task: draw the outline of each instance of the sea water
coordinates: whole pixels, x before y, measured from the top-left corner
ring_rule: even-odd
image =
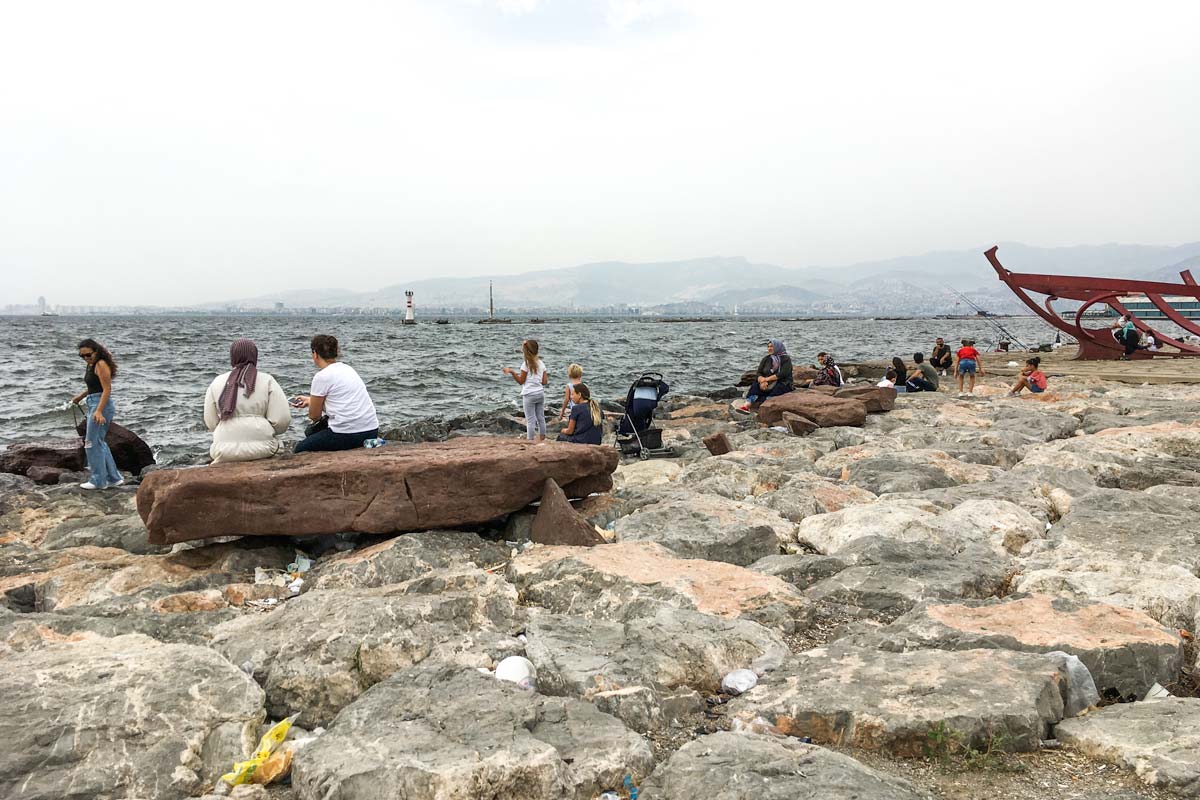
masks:
[[[203,459],[212,438],[202,422],[204,392],[216,375],[229,369],[229,344],[238,337],[252,338],[259,348],[259,369],[274,375],[289,396],[307,392],[314,372],[308,343],[315,333],[331,333],[340,340],[345,360],[361,374],[377,407],[382,428],[426,418],[447,418],[490,409],[518,410],[518,386],[500,369],[519,365],[522,338],[536,338],[551,376],[547,404],[556,408],[563,394],[568,364],[579,362],[595,398],[623,399],[631,383],[644,371],[662,372],[674,393],[705,391],[733,384],[743,372],[756,368],[768,339],[782,339],[797,365],[812,363],[818,350],[831,351],[839,361],[902,357],[908,363],[914,350],[928,353],[938,335],[955,347],[962,337],[974,337],[982,346],[1001,337],[986,319],[840,320],[798,321],[739,318],[699,322],[654,322],[630,320],[548,321],[542,324],[478,325],[471,321],[403,326],[398,318],[275,315],[160,316],[0,317],[0,339],[8,343],[8,357],[0,362],[0,445],[72,434],[73,415],[62,403],[83,389],[84,366],[75,349],[80,339],[91,336],[112,350],[120,368],[112,386],[118,421],[143,436],[163,464],[195,463]],[[1001,319],[1002,324],[1027,343],[1053,341],[1053,331],[1035,317]],[[302,411],[293,411],[296,420],[286,437],[297,441],[302,435]]]

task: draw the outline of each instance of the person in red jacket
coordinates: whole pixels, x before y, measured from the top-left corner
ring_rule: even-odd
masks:
[[[964,394],[964,380],[968,381],[965,394],[973,394],[977,372],[981,376],[985,374],[978,352],[974,346],[974,340],[962,339],[962,347],[956,352],[957,360],[956,374],[960,397]]]

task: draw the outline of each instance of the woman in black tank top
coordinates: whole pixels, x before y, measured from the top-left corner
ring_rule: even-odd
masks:
[[[117,371],[115,361],[109,351],[93,339],[85,339],[78,346],[79,355],[87,364],[84,377],[86,390],[73,398],[74,403],[86,400],[88,411],[84,448],[91,476],[89,481],[80,485],[84,489],[107,488],[120,485],[124,482],[106,442],[106,436],[115,412],[111,399],[111,382]]]

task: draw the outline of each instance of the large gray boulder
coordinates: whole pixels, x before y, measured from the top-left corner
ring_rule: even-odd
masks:
[[[44,549],[59,549],[83,546],[114,547],[133,553],[162,553],[170,549],[149,544],[146,531],[136,510],[133,491],[82,492],[64,487],[23,492],[10,498],[6,508],[0,508],[0,534],[6,533]]]
[[[898,653],[835,645],[803,652],[731,703],[731,713],[748,723],[760,718],[786,735],[811,737],[813,741],[870,750],[884,750],[903,757],[924,757],[934,730],[953,740],[956,746],[987,749],[1002,740],[1013,751],[1034,751],[1064,714],[1063,679],[1058,666],[1046,656],[993,650],[948,651],[926,650]]]
[[[733,670],[758,664],[781,664],[788,652],[787,645],[780,636],[747,619],[727,619],[662,604],[653,614],[622,621],[603,621],[537,611],[531,613],[527,629],[526,655],[537,668],[538,688],[544,694],[573,696],[587,700],[639,731],[663,728],[704,706],[700,695],[717,693],[723,676]]]
[[[961,551],[970,546],[988,548],[997,555],[1006,557],[1020,552],[1029,542],[1046,536],[1044,524],[1020,507],[1002,500],[969,500],[949,510],[927,501],[912,499],[889,499],[875,503],[850,506],[837,512],[806,518],[797,527],[797,540],[822,553],[836,555],[859,539],[871,537],[901,542],[937,545],[952,551]]]
[[[1001,600],[968,600],[956,603],[927,603],[877,633],[880,648],[896,651],[932,648],[955,650],[991,648],[1030,652],[1062,651],[1078,656],[1091,673],[1099,693],[1109,698],[1140,699],[1155,682],[1165,685],[1178,681],[1184,656],[1183,641],[1176,631],[1166,628],[1140,612],[1105,604],[1044,595],[1013,595]]]
[[[818,460],[814,468],[817,473],[829,477],[839,478],[875,494],[912,492],[991,480],[1002,471],[998,468],[960,461],[940,450],[932,449],[908,450],[867,445],[860,448],[850,448],[837,451]]]
[[[472,800],[483,797],[541,800],[590,800],[604,790],[619,788],[626,773],[639,781],[652,770],[653,760],[648,744],[614,718],[580,700],[541,696],[461,666],[431,663],[397,672],[342,711],[324,735],[298,752],[293,765],[293,784],[300,800],[403,800],[407,798],[438,798],[442,800]]]
[[[922,602],[937,599],[983,598],[999,596],[1007,585],[1012,571],[1008,561],[997,557],[985,547],[971,544],[958,551],[935,543],[905,542],[873,536],[859,539],[838,551],[838,558],[848,560],[853,565],[809,586],[805,594],[817,607],[819,613],[835,616],[846,616],[890,622]]]
[[[1086,715],[1062,721],[1056,729],[1057,736],[1063,743],[1080,750],[1092,757],[1132,769],[1146,784],[1162,787],[1182,797],[1200,797],[1200,699],[1172,697],[1154,701],[1111,705]]]
[[[778,578],[722,562],[680,558],[658,544],[646,542],[620,542],[596,548],[533,547],[510,562],[506,577],[519,589],[523,601],[553,612],[593,619],[625,620],[653,613],[662,603],[720,617],[750,619],[787,634],[808,627],[812,606],[798,590]]]
[[[401,583],[437,570],[474,567],[491,568],[508,560],[510,552],[503,544],[488,541],[473,533],[447,530],[412,533],[394,537],[368,546],[322,558],[306,580],[315,588],[375,587]]]
[[[243,755],[243,746],[253,740],[263,716],[263,691],[246,675],[211,649],[161,643],[138,634],[109,638],[86,636],[64,641],[28,642],[29,649],[0,648],[0,796],[30,800],[123,800],[127,798],[186,799]]]
[[[687,743],[661,765],[640,788],[640,796],[650,800],[696,800],[700,798],[720,798],[724,800],[831,800],[835,798],[886,798],[890,800],[923,800],[926,796],[904,780],[885,775],[863,765],[848,756],[792,739],[761,735],[719,732]]]
[[[516,590],[499,577],[476,570],[439,572],[401,584],[379,588],[314,590],[296,597],[269,614],[249,616],[224,623],[214,630],[212,647],[238,665],[247,664],[266,691],[269,710],[275,718],[301,712],[299,724],[309,727],[328,724],[335,714],[372,686],[397,670],[431,658],[476,667],[489,667],[495,659],[519,651],[519,643],[512,638],[519,630]]]
[[[779,553],[783,546],[795,541],[795,525],[767,508],[751,503],[740,502],[716,496],[697,494],[685,499],[667,501],[647,506],[615,522],[614,529],[619,541],[648,541],[660,544],[681,557],[718,561],[745,566],[763,557]]]

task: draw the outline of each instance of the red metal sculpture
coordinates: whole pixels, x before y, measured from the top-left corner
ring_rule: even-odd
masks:
[[[999,276],[1020,299],[1049,324],[1076,338],[1079,344],[1078,359],[1116,359],[1123,355],[1125,349],[1113,336],[1110,328],[1085,328],[1082,323],[1084,314],[1093,306],[1104,303],[1120,314],[1128,315],[1138,329],[1154,336],[1159,343],[1171,346],[1178,351],[1156,351],[1138,350],[1133,353],[1134,358],[1195,356],[1200,354],[1200,347],[1160,333],[1135,315],[1122,303],[1121,298],[1133,295],[1144,295],[1169,320],[1192,335],[1200,336],[1200,325],[1184,317],[1164,299],[1164,295],[1181,296],[1200,301],[1200,287],[1188,270],[1181,271],[1181,284],[1142,280],[1099,278],[1011,272],[1001,265],[996,255],[998,247],[993,247],[984,253]],[[1073,322],[1063,318],[1053,307],[1053,302],[1059,298],[1081,302],[1081,307],[1075,312]],[[1027,292],[1046,295],[1042,305],[1037,303]]]

